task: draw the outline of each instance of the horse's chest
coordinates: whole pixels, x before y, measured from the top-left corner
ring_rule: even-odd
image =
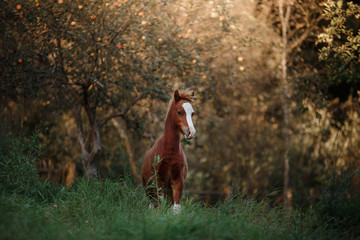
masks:
[[[174,158],[165,158],[159,167],[159,176],[165,181],[177,179],[182,177],[182,174],[184,166],[184,162],[185,161]]]

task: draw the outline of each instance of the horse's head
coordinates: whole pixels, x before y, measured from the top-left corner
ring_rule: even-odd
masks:
[[[181,95],[183,94],[181,91],[180,95],[177,89],[174,94],[174,103],[175,107],[173,109],[173,116],[174,122],[176,125],[180,133],[184,135],[186,139],[191,139],[195,137],[196,131],[193,124],[192,118],[194,114],[194,110],[191,104],[191,100],[195,94],[191,91],[191,95]]]

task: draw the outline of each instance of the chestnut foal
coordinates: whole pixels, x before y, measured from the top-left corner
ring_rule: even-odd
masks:
[[[158,194],[163,195],[170,199],[173,205],[173,210],[176,214],[181,210],[180,203],[179,203],[188,169],[187,159],[180,143],[180,135],[183,134],[188,141],[195,136],[196,132],[192,120],[194,110],[191,104],[194,98],[194,92],[186,90],[179,91],[175,90],[173,99],[170,102],[165,123],[165,130],[163,136],[158,139],[150,150],[146,154],[142,168],[142,183],[149,198],[154,201],[156,208],[159,198]]]

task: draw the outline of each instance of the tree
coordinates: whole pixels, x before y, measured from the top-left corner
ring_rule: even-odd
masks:
[[[340,97],[343,102],[350,95],[354,97],[357,96],[357,92],[360,88],[359,84],[360,80],[359,76],[360,62],[359,54],[360,44],[360,36],[359,32],[360,26],[360,5],[350,2],[345,3],[342,1],[333,1],[331,0],[324,4],[325,7],[323,15],[329,21],[324,32],[318,35],[318,43],[321,48],[319,51],[319,59],[327,65],[324,83],[328,86],[330,94],[334,97]],[[341,88],[342,92],[338,90]]]
[[[96,158],[101,149],[100,129],[110,120],[117,117],[125,118],[132,107],[142,101],[152,98],[166,99],[166,93],[174,81],[182,81],[186,80],[197,81],[201,73],[201,67],[193,63],[193,50],[197,45],[189,39],[175,39],[181,29],[172,22],[157,6],[163,3],[152,1],[125,1],[121,3],[114,1],[91,2],[82,0],[68,2],[60,0],[56,2],[40,1],[30,2],[26,1],[10,2],[6,1],[2,3],[3,20],[5,37],[15,39],[14,44],[7,48],[4,53],[2,81],[13,80],[7,85],[9,89],[22,89],[22,82],[26,82],[29,78],[38,80],[29,82],[30,87],[36,86],[43,98],[47,98],[61,108],[72,110],[77,128],[77,137],[81,152],[80,157],[87,178],[96,177]],[[14,64],[14,51],[22,56]],[[17,69],[11,70],[15,64]],[[5,40],[1,44],[7,44]]]
[[[283,0],[279,0],[278,9],[280,21],[281,35],[281,73],[280,77],[281,89],[281,103],[283,112],[284,128],[284,162],[284,205],[291,206],[289,199],[289,185],[290,163],[289,155],[290,145],[290,105],[289,101],[292,95],[292,91],[290,88],[289,79],[288,66],[292,66],[295,60],[295,57],[304,41],[307,39],[317,26],[318,22],[322,19],[318,14],[318,8],[317,4],[311,1],[306,4],[302,4],[298,1],[290,1],[285,4]]]
[[[284,120],[285,149],[284,156],[284,203],[287,207],[290,205],[288,197],[289,181],[289,173],[290,169],[289,160],[290,136],[289,129],[289,105],[288,101],[289,93],[289,86],[287,78],[288,76],[287,72],[288,44],[288,27],[290,15],[291,7],[291,3],[287,3],[285,13],[284,10],[284,5],[283,0],[279,0],[279,12],[282,30],[282,41],[281,64],[281,84],[283,88],[282,95],[282,104]]]

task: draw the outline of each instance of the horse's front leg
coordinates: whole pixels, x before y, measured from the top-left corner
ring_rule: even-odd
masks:
[[[183,181],[182,179],[179,179],[172,181],[172,191],[173,201],[173,205],[172,210],[173,208],[174,213],[179,213],[181,210],[180,201],[179,203],[182,194],[183,186]]]

